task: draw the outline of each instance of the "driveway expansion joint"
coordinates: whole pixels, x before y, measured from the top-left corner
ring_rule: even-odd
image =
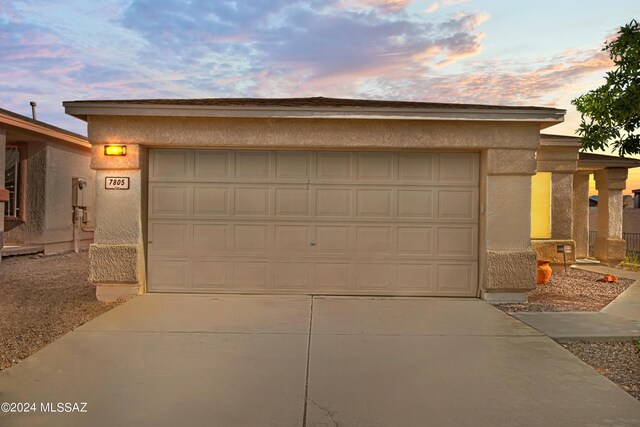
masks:
[[[305,380],[305,391],[303,407],[303,427],[306,427],[307,419],[307,412],[309,397],[309,382],[310,360],[311,339],[312,335],[313,319],[313,309],[314,297],[311,295],[310,304],[309,324],[308,335],[307,350]]]

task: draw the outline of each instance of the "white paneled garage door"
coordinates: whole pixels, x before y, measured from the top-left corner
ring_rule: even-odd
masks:
[[[214,292],[315,294],[475,296],[478,282],[478,195],[479,157],[476,153],[238,151],[155,149],[150,151],[148,251],[148,289],[153,292]]]

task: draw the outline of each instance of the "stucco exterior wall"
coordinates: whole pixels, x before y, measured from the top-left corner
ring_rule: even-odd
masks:
[[[171,146],[194,147],[202,146],[224,148],[248,148],[267,147],[275,149],[385,149],[389,150],[412,149],[464,149],[501,148],[512,149],[519,148],[536,150],[539,144],[539,127],[538,123],[434,121],[399,120],[295,119],[184,118],[155,117],[89,116],[88,138],[92,144],[117,143],[149,145],[154,147]]]
[[[534,171],[526,175],[524,170],[521,175],[487,175],[486,214],[486,282],[483,292],[488,294],[505,292],[512,293],[518,292],[523,293],[535,288],[535,272],[536,254],[531,249],[530,233],[531,175]],[[488,299],[506,301],[503,297],[498,298],[487,294]]]
[[[117,169],[108,168],[108,161],[101,150],[94,150],[93,154],[97,161],[93,163],[96,170],[96,224],[95,241],[90,247],[90,280],[97,285],[97,297],[104,301],[110,301],[144,291],[146,287],[145,255],[146,251],[147,179],[148,174],[147,167],[148,163],[146,147],[134,147],[125,157],[117,159]],[[105,179],[110,176],[129,177],[129,190],[107,190],[104,185]]]
[[[552,188],[551,192],[552,196],[551,211],[551,239],[572,239],[573,225],[573,173],[560,173],[554,172],[552,175]]]
[[[393,120],[311,119],[245,119],[89,116],[89,139],[92,144],[92,167],[97,170],[97,210],[95,242],[91,247],[91,278],[98,286],[98,294],[108,300],[144,291],[147,206],[146,184],[147,170],[146,147],[207,147],[226,148],[385,150],[452,150],[481,152],[479,248],[480,294],[517,294],[519,299],[535,286],[535,254],[530,247],[530,205],[531,177],[536,171],[535,151],[539,144],[539,123]],[[108,175],[130,177],[130,191],[104,190],[101,184]],[[107,143],[127,143],[127,157],[105,158],[102,146]],[[118,263],[120,257],[126,258],[126,262]]]
[[[80,247],[87,248],[93,237],[93,232],[88,230],[92,227],[95,207],[95,172],[90,167],[90,154],[87,149],[76,148],[54,143],[29,143],[27,148],[26,221],[7,233],[7,241],[18,243],[41,244],[45,246],[45,253],[53,253],[71,250],[73,246],[72,197],[72,178],[77,177],[86,178],[87,186],[82,192],[84,199],[83,203],[88,207],[89,221],[84,230],[80,230]]]
[[[45,220],[46,180],[47,158],[46,144],[43,142],[32,142],[27,145],[26,162],[26,182],[22,184],[26,186],[25,215],[25,221],[21,223],[11,223],[6,225],[5,243],[22,244],[36,242],[45,230]]]
[[[573,207],[574,211],[573,232],[573,238],[575,242],[576,249],[575,254],[576,258],[587,258],[589,254],[589,215],[590,209],[588,205],[589,181],[589,175],[585,173],[581,174],[575,174],[573,180],[574,187],[573,190]]]
[[[0,189],[4,189],[5,185],[5,160],[6,138],[6,134],[4,130],[0,129]],[[0,201],[0,249],[2,249],[4,241],[4,202]],[[1,256],[0,259],[1,262]]]

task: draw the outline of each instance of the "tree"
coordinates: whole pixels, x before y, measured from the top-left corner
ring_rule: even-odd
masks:
[[[582,148],[589,151],[604,150],[610,146],[618,151],[620,156],[640,153],[640,26],[635,19],[621,28],[616,39],[606,43],[602,51],[608,51],[610,57],[615,65],[615,69],[606,73],[606,84],[575,99],[571,102],[581,114],[581,123],[577,132],[582,137]]]

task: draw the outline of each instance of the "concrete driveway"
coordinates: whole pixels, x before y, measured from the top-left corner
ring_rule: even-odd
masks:
[[[471,299],[415,299],[166,295],[154,294],[139,297],[78,328],[11,369],[0,373],[0,402],[36,403],[36,413],[0,413],[0,426],[427,426],[553,426],[640,425],[640,403],[548,338],[484,302]],[[42,412],[65,403],[86,403],[85,412]]]

